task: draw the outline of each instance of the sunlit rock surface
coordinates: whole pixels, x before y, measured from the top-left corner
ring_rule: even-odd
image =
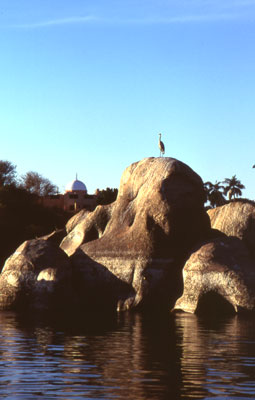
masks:
[[[59,305],[65,308],[67,303],[91,309],[95,307],[112,307],[119,310],[125,310],[136,307],[172,307],[182,292],[183,287],[182,276],[182,268],[193,247],[210,236],[210,219],[204,208],[205,194],[201,178],[187,165],[173,158],[147,158],[129,166],[122,174],[117,200],[109,206],[99,206],[92,212],[83,211],[71,219],[66,226],[67,235],[63,238],[65,231],[55,232],[40,239],[25,242],[7,261],[0,276],[0,308],[17,308],[21,306],[44,308]]]
[[[83,210],[69,220],[66,226],[67,236],[63,238],[60,246],[69,256],[73,254],[81,244],[97,239],[103,235],[105,229],[107,224],[111,217],[114,204],[113,203],[105,206],[100,205],[92,212],[88,212]]]
[[[24,242],[6,262],[0,276],[0,309],[18,309],[26,307],[41,309],[47,309],[57,305],[61,307],[67,304],[67,300],[71,293],[70,278],[71,280],[71,269],[67,255],[50,240],[38,239]]]
[[[66,230],[67,234],[74,229],[76,225],[78,225],[89,213],[90,215],[90,211],[86,210],[87,209],[82,209],[82,210],[72,216],[68,221],[66,225]]]
[[[255,262],[255,202],[242,200],[238,200],[230,203],[223,206],[208,210],[208,214],[210,218],[212,228],[216,229],[224,233],[229,236],[237,237],[237,238],[241,239],[247,248],[254,262]]]
[[[183,269],[184,289],[183,294],[176,302],[174,309],[192,313],[202,311],[207,314],[214,311],[217,302],[220,296],[225,301],[225,305],[222,301],[222,310],[217,309],[218,312],[231,311],[237,312],[244,311],[255,311],[255,266],[250,257],[248,250],[240,239],[232,237],[222,236],[204,244],[191,254]],[[218,295],[218,298],[214,295]]]
[[[210,228],[209,218],[203,207],[205,197],[202,180],[193,170],[180,161],[170,158],[147,158],[128,167],[124,172],[121,179],[117,200],[113,203],[110,214],[106,211],[105,225],[101,223],[104,207],[97,209],[76,226],[63,241],[61,247],[70,254],[78,292],[82,298],[90,292],[96,297],[100,297],[100,292],[115,293],[118,304],[118,309],[127,309],[142,304],[149,303],[154,305],[159,303],[172,304],[181,292],[182,286],[181,273],[185,258],[193,245],[203,237],[207,235]],[[86,240],[87,230],[94,233],[90,241]],[[81,223],[86,227],[82,232]],[[86,243],[79,245],[79,240]],[[73,252],[76,246],[77,250]]]

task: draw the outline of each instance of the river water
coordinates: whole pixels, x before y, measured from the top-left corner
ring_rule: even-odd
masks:
[[[127,313],[109,315],[105,314],[53,315],[46,317],[42,315],[22,315],[9,312],[1,312],[0,317],[0,398],[7,399],[120,399],[128,400],[195,399],[236,399],[255,398],[255,319],[251,316],[242,317],[236,316],[209,318],[186,314],[143,314]]]

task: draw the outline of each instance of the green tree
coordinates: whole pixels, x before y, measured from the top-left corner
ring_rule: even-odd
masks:
[[[26,240],[41,236],[51,232],[56,229],[60,229],[64,227],[70,215],[63,210],[44,207],[38,202],[38,197],[23,188],[12,185],[8,185],[4,186],[0,186],[0,227],[1,235],[0,258],[0,272],[6,258],[10,256],[20,244]]]
[[[229,200],[231,200],[233,196],[234,198],[242,195],[242,190],[246,188],[245,187],[241,182],[241,181],[236,178],[236,175],[235,175],[231,177],[233,178],[226,178],[223,182],[224,186],[225,184],[224,190],[224,194],[227,195],[228,195]]]
[[[16,183],[16,166],[11,163],[12,162],[0,160],[0,186],[10,185],[13,184],[15,185]]]
[[[213,208],[216,207],[220,206],[226,203],[226,200],[224,196],[224,187],[221,182],[217,182],[216,180],[215,184],[214,184],[209,181],[204,183],[204,187],[207,197],[207,199],[210,203]]]
[[[39,196],[44,196],[48,195],[57,194],[59,191],[57,186],[52,183],[49,179],[45,178],[41,175],[39,173],[32,171],[30,171],[21,177],[21,187],[33,194],[35,194]]]
[[[98,204],[102,205],[106,205],[111,203],[115,201],[117,197],[118,191],[117,187],[113,189],[108,187],[104,190],[102,190],[98,191],[97,200]]]

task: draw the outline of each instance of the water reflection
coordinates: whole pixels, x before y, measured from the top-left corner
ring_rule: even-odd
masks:
[[[153,325],[151,325],[151,318],[147,319],[138,314],[124,314],[117,317],[117,329],[106,332],[102,335],[87,334],[79,337],[73,336],[65,339],[64,353],[66,358],[78,361],[78,365],[82,368],[81,359],[92,367],[90,378],[87,382],[92,387],[98,386],[100,381],[101,388],[94,391],[94,395],[99,397],[103,386],[103,393],[106,398],[147,399],[176,398],[177,377],[176,370],[176,348],[175,331],[173,321],[168,319],[163,322],[157,318],[153,318]],[[71,373],[69,364],[65,372]],[[173,368],[169,370],[169,359]],[[81,374],[81,369],[77,372]]]
[[[26,398],[33,398],[43,396],[50,398],[97,398],[154,399],[175,398],[179,397],[177,358],[177,351],[174,319],[144,316],[137,314],[125,314],[110,316],[81,316],[77,319],[73,318],[53,319],[49,320],[41,318],[37,319],[16,315],[12,313],[0,313],[0,333],[1,337],[0,352],[1,356],[0,367],[0,387],[1,395],[7,398],[15,393],[15,397]]]
[[[219,320],[203,319],[190,314],[166,315],[145,315],[128,313],[117,315],[89,315],[55,316],[46,317],[42,315],[32,316],[5,312],[0,314],[0,396],[7,399],[36,399],[40,398],[55,399],[141,399],[206,399],[247,398],[255,397],[255,355],[254,322],[252,318],[241,318],[236,316]]]
[[[201,319],[193,315],[181,314],[176,318],[176,327],[180,340],[179,344],[182,349],[182,355],[180,360],[182,379],[182,396],[190,398],[191,394],[195,398],[237,398],[255,397],[255,387],[254,383],[255,373],[255,350],[254,321],[252,317],[244,318],[237,316],[221,319]],[[249,363],[246,362],[248,356]]]

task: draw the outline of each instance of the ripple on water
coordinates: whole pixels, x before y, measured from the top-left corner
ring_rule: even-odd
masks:
[[[8,399],[89,399],[161,400],[170,399],[232,399],[255,398],[255,375],[254,371],[255,357],[254,322],[249,319],[242,319],[234,317],[215,322],[201,319],[193,315],[157,315],[126,314],[119,316],[115,315],[108,319],[88,318],[83,315],[76,320],[66,318],[62,320],[27,319],[12,313],[0,313],[0,390],[1,398]]]

